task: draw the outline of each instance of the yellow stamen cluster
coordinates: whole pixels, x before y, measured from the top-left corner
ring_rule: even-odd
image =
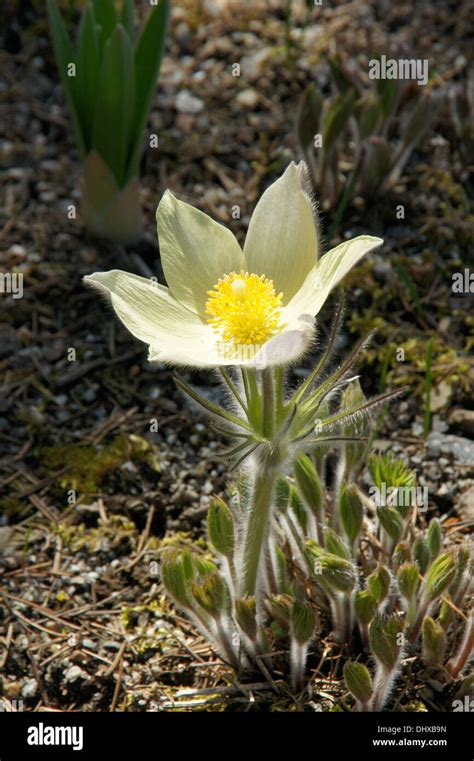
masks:
[[[225,341],[233,341],[237,344],[261,344],[273,335],[279,333],[285,327],[281,322],[281,305],[282,293],[276,295],[272,279],[268,279],[263,275],[250,274],[241,270],[239,274],[232,272],[219,280],[212,290],[208,291],[209,298],[206,303],[205,311],[211,317],[207,320]]]

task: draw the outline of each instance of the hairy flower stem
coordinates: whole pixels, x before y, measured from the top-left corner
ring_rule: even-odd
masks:
[[[381,711],[390,693],[394,681],[398,672],[398,662],[393,669],[388,669],[378,662],[373,682],[373,693],[370,704],[370,710],[374,712]]]
[[[344,644],[349,641],[352,629],[351,622],[352,624],[351,602],[350,597],[341,593],[337,593],[330,599],[333,616],[334,637],[338,643]]]
[[[250,595],[256,595],[258,575],[264,548],[266,544],[271,517],[271,512],[274,488],[280,465],[278,454],[272,449],[272,441],[275,430],[275,398],[273,371],[267,368],[261,374],[262,418],[262,432],[268,442],[269,447],[263,455],[258,457],[255,466],[255,475],[252,505],[249,512],[243,554],[243,594]]]
[[[219,640],[230,665],[235,669],[238,670],[239,666],[239,659],[235,652],[229,637],[225,626],[222,617],[218,617],[216,620],[216,627]]]
[[[416,619],[411,630],[410,637],[410,642],[415,643],[417,639],[421,629],[422,624],[424,619],[428,613],[430,608],[430,604],[428,601],[422,600],[418,609]]]
[[[264,462],[259,464],[255,479],[253,498],[248,518],[243,554],[243,595],[255,595],[257,586],[257,580],[263,547],[265,543],[270,522],[272,501],[277,469],[269,464],[267,468]]]
[[[262,423],[264,437],[271,441],[274,433],[275,423],[275,401],[274,382],[272,372],[269,368],[263,370],[261,374],[263,407],[263,419]]]
[[[471,615],[466,624],[466,628],[464,634],[458,653],[447,663],[447,669],[453,679],[457,679],[460,673],[472,655],[474,648],[474,615]]]
[[[291,640],[290,651],[291,677],[291,685],[294,692],[301,690],[303,686],[306,660],[308,648],[308,644],[299,644],[293,636]]]

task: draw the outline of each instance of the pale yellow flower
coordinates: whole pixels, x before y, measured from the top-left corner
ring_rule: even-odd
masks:
[[[85,278],[86,282],[99,288],[108,295],[117,315],[132,334],[149,345],[149,360],[198,367],[234,365],[263,367],[293,361],[306,350],[313,334],[313,322],[330,292],[360,258],[383,241],[377,237],[363,236],[344,242],[318,259],[318,237],[311,201],[304,187],[304,164],[296,165],[292,162],[281,177],[264,192],[253,213],[242,251],[232,232],[197,209],[177,199],[167,190],[156,210],[161,259],[168,288],[145,278],[118,270],[94,274]]]

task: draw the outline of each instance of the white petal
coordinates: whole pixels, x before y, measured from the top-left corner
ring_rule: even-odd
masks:
[[[167,361],[193,364],[185,358],[191,352],[205,353],[208,340],[209,327],[196,315],[187,309],[173,297],[168,289],[151,280],[118,270],[113,270],[108,272],[96,273],[84,278],[85,282],[99,289],[109,298],[118,317],[133,335],[150,346],[150,352],[157,354],[163,353]]]
[[[354,239],[344,242],[324,255],[309,274],[302,287],[285,308],[283,312],[283,319],[289,324],[303,314],[309,314],[314,317],[320,311],[330,292],[356,263],[369,251],[383,243],[382,239],[370,236],[360,236]]]
[[[279,366],[293,363],[306,353],[314,337],[314,327],[307,321],[303,315],[301,320],[298,322],[298,326],[293,329],[287,330],[269,340],[260,350],[252,361],[247,364],[259,369],[270,366]]]
[[[174,297],[191,310],[203,316],[208,291],[227,273],[246,269],[243,253],[235,237],[231,231],[213,220],[207,215],[188,204],[178,200],[170,192],[166,191],[157,210],[157,224],[161,259],[167,283]]]
[[[283,304],[288,303],[301,287],[305,279],[314,266],[318,256],[318,240],[311,202],[307,194],[302,189],[302,166],[298,167],[292,161],[284,174],[265,191],[257,205],[251,219],[244,247],[244,253],[249,271],[272,279],[277,293],[283,292]]]

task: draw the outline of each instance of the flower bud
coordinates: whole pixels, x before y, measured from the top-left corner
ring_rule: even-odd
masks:
[[[356,581],[356,574],[353,564],[349,561],[336,555],[323,550],[315,541],[309,540],[306,545],[308,554],[314,565],[314,580],[319,583],[328,594],[339,592],[349,593],[354,588]]]
[[[316,619],[314,611],[311,605],[307,602],[302,602],[295,600],[292,607],[291,614],[291,627],[292,633],[298,644],[303,645],[307,643],[313,636],[316,624]]]
[[[438,520],[435,518],[430,521],[427,533],[427,542],[430,554],[432,560],[439,555],[442,545],[442,533],[440,524]]]
[[[192,603],[190,592],[190,582],[193,580],[195,572],[192,557],[188,549],[182,552],[176,550],[168,552],[163,558],[161,565],[161,575],[164,586],[173,599],[180,605],[188,608]]]
[[[447,640],[446,634],[442,626],[438,623],[430,616],[426,616],[423,621],[422,630],[422,654],[423,660],[426,666],[441,666],[443,661],[446,648]]]
[[[443,600],[442,600],[438,616],[438,620],[442,627],[446,630],[452,621],[454,617],[454,610],[452,604],[451,598],[449,593],[445,593]]]
[[[381,526],[388,535],[394,542],[398,542],[402,536],[404,527],[402,519],[399,513],[394,508],[386,506],[377,507],[377,516]]]
[[[404,563],[399,569],[397,575],[397,579],[400,592],[402,596],[409,600],[411,600],[416,594],[420,584],[419,567],[414,563]]]
[[[194,582],[191,587],[194,598],[204,610],[214,617],[218,617],[224,608],[226,596],[226,586],[224,581],[218,571],[206,577],[200,582]]]
[[[271,613],[275,619],[282,625],[285,626],[289,623],[291,616],[293,601],[291,597],[285,594],[280,594],[278,595],[271,595],[269,599],[269,604]]]
[[[403,563],[411,561],[411,555],[409,547],[406,542],[401,542],[396,545],[392,557],[392,561],[394,570],[397,570]]]
[[[360,590],[355,594],[354,606],[357,619],[361,625],[368,625],[372,620],[377,610],[378,605],[376,600],[369,590]]]
[[[376,615],[369,628],[369,640],[372,652],[376,658],[384,667],[389,672],[395,668],[401,653],[401,635],[403,628],[403,622],[395,617],[385,618],[380,615]]]
[[[235,604],[235,612],[237,621],[240,627],[244,632],[252,641],[256,639],[257,633],[256,608],[256,601],[255,597],[246,597],[236,599]]]
[[[425,578],[423,594],[425,599],[430,602],[434,600],[444,592],[450,584],[454,577],[456,572],[456,562],[454,554],[451,551],[437,557],[434,561],[426,574]]]
[[[343,671],[344,679],[346,687],[356,700],[366,705],[371,698],[373,692],[371,676],[366,666],[360,663],[356,663],[349,660],[345,663]]]
[[[209,539],[217,552],[228,558],[232,557],[234,546],[234,523],[232,514],[226,503],[220,497],[216,497],[211,500],[209,509],[207,522]]]
[[[386,597],[390,588],[391,578],[389,571],[381,564],[379,564],[375,571],[368,577],[367,582],[368,588],[379,605]]]
[[[316,516],[320,515],[323,503],[323,495],[320,478],[310,458],[306,455],[302,455],[294,462],[294,473],[296,482],[300,493],[304,501]]]
[[[469,546],[466,545],[459,547],[456,558],[456,573],[453,581],[450,586],[450,593],[454,599],[462,586],[465,578],[465,574],[469,567],[471,556],[471,551]]]
[[[339,503],[340,516],[343,529],[351,545],[355,542],[360,533],[362,526],[364,513],[363,508],[362,501],[359,495],[356,487],[353,485],[348,488],[343,487],[340,494]]]
[[[415,541],[413,545],[413,557],[415,561],[419,567],[421,573],[424,574],[426,571],[430,561],[430,551],[427,543],[422,536],[418,536]]]
[[[340,557],[350,560],[351,556],[347,547],[334,530],[328,527],[324,529],[325,547],[327,551]]]

